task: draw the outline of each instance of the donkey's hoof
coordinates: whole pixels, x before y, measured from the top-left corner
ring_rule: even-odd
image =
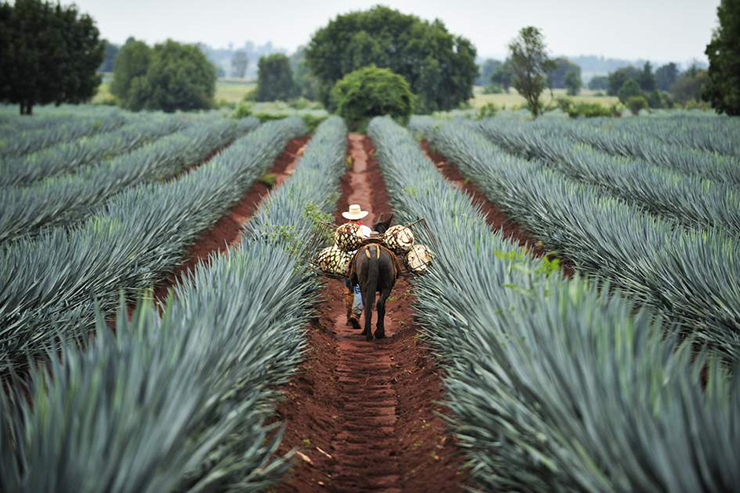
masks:
[[[372,333],[368,333],[366,336],[366,341],[368,341],[368,342],[373,340],[373,336]]]
[[[356,330],[361,328],[361,326],[357,318],[353,317],[349,320],[351,326]]]
[[[378,331],[376,330],[375,334],[375,338],[378,339],[382,339],[386,337],[384,331]]]

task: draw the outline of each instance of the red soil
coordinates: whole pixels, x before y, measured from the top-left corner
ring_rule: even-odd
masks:
[[[278,407],[278,417],[287,425],[279,455],[297,449],[291,476],[275,490],[295,492],[334,491],[460,491],[462,458],[453,438],[447,435],[444,424],[436,414],[444,410],[437,404],[443,396],[439,377],[428,350],[416,336],[418,331],[413,318],[411,286],[406,279],[399,279],[387,304],[385,340],[366,342],[359,332],[347,326],[343,302],[344,286],[341,281],[327,280],[317,315],[308,329],[309,351],[297,375],[283,390],[286,399]],[[351,203],[358,203],[370,213],[364,223],[371,224],[381,212],[387,217],[391,210],[386,189],[373,155],[374,149],[369,138],[352,133],[349,137],[349,154],[352,159],[352,168],[342,179],[342,196],[338,202],[337,223],[345,222],[340,213]]]
[[[255,182],[245,194],[241,200],[236,204],[218,221],[209,229],[201,233],[186,253],[184,262],[178,266],[174,272],[156,286],[154,291],[155,299],[161,302],[166,298],[169,289],[175,285],[184,276],[188,276],[201,262],[208,266],[212,254],[225,254],[228,247],[237,244],[241,237],[242,229],[251,216],[255,213],[263,199],[269,194],[271,188],[260,182]],[[276,186],[281,185],[293,172],[306,144],[311,137],[305,136],[301,138],[291,140],[275,161],[268,173],[276,175]]]
[[[455,186],[469,195],[475,205],[480,207],[484,214],[487,222],[492,229],[502,231],[504,238],[511,239],[518,242],[521,247],[525,248],[537,257],[541,257],[548,253],[544,248],[544,244],[528,234],[523,226],[513,221],[492,202],[488,200],[473,181],[467,180],[465,176],[441,154],[430,147],[427,141],[423,140],[421,145],[427,155],[435,164],[444,177]],[[574,277],[573,263],[559,255],[549,255],[551,259],[559,258],[564,274],[569,278]]]

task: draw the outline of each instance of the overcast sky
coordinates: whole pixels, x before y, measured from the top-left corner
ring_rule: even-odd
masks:
[[[500,55],[506,53],[506,44],[522,26],[532,25],[542,28],[551,53],[561,55],[603,55],[607,57],[667,61],[705,60],[704,49],[716,24],[716,10],[719,0],[387,0],[381,4],[428,19],[440,18],[451,32],[465,36],[477,46],[479,55]],[[184,42],[204,42],[215,47],[226,47],[231,41],[237,47],[250,40],[260,45],[268,41],[289,51],[308,41],[313,33],[338,14],[368,8],[379,2],[360,0],[169,0],[76,0],[76,5],[96,19],[103,37],[120,44],[130,35],[153,43],[169,38]]]

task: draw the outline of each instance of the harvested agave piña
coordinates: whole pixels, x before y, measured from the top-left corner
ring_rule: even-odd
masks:
[[[395,253],[399,255],[404,255],[412,249],[414,242],[414,238],[413,234],[409,228],[402,225],[396,225],[389,228],[384,235],[384,244]]]
[[[317,256],[317,265],[321,271],[330,274],[344,275],[346,271],[346,268],[350,261],[350,254],[333,245],[333,246],[322,249]]]
[[[414,273],[421,273],[425,271],[431,263],[433,257],[433,253],[426,245],[416,244],[411,249],[405,257],[407,268]]]
[[[341,251],[348,252],[357,250],[361,245],[364,238],[361,232],[359,225],[354,223],[345,223],[337,228],[335,231],[335,244]]]

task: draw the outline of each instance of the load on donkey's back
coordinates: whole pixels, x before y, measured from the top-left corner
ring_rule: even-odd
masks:
[[[421,274],[427,270],[432,260],[432,251],[424,245],[416,244],[410,227],[401,225],[391,226],[393,216],[384,221],[382,213],[372,229],[361,222],[369,213],[361,208],[359,204],[351,204],[348,211],[341,213],[348,221],[335,229],[333,245],[320,251],[316,259],[316,264],[321,271],[332,277],[338,277],[344,280],[346,289],[344,299],[347,312],[347,324],[360,329],[359,318],[365,310],[365,335],[371,340],[369,331],[372,307],[376,293],[380,293],[378,304],[378,329],[375,337],[384,338],[383,320],[385,301],[397,278],[404,273]]]

